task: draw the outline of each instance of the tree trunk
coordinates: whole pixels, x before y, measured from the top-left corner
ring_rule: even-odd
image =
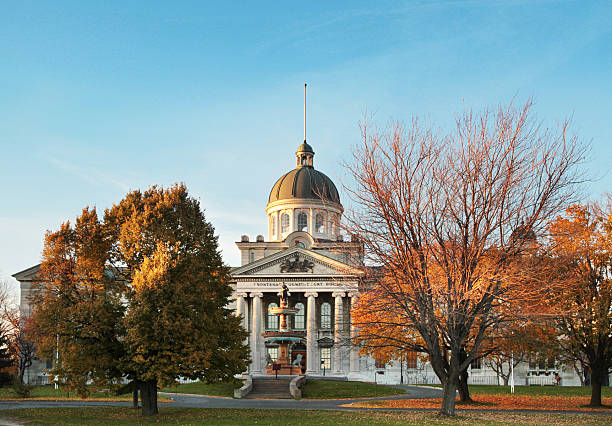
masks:
[[[469,366],[460,373],[457,385],[461,402],[474,402],[471,398],[469,393],[468,382],[468,376],[469,378],[468,370]],[[459,362],[462,363],[467,359],[467,355],[465,350],[466,349],[462,348],[459,353]]]
[[[139,389],[136,385],[133,390],[133,407],[134,409],[138,409],[138,402],[139,396],[138,398]]]
[[[459,393],[460,401],[463,402],[473,402],[469,393],[468,380],[469,375],[466,368],[459,377],[457,385],[457,389]]]
[[[147,416],[158,415],[157,396],[157,380],[149,380],[151,381],[141,382],[140,389],[142,404],[142,415]]]
[[[591,407],[602,407],[601,396],[601,390],[603,379],[601,372],[595,369],[591,369],[591,387],[592,385],[591,399],[589,405]]]
[[[503,382],[504,386],[508,386],[509,382],[510,375],[502,375]]]
[[[440,415],[449,416],[455,416],[455,402],[457,387],[457,380],[452,380],[449,378],[444,382],[443,395],[442,405],[441,410],[439,413]]]

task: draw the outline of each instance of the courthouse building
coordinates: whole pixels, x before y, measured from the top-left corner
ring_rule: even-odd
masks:
[[[249,370],[252,374],[264,374],[266,365],[278,357],[278,345],[263,340],[261,332],[279,330],[279,319],[269,309],[278,307],[281,285],[286,284],[290,292],[288,305],[299,310],[291,320],[291,329],[305,331],[305,342],[296,342],[291,348],[292,361],[301,356],[303,371],[309,375],[331,375],[357,378],[363,369],[357,349],[348,344],[356,330],[350,325],[350,310],[358,295],[362,249],[358,242],[343,240],[339,226],[343,210],[338,191],[331,179],[314,167],[314,150],[305,142],[298,147],[296,154],[296,167],[279,178],[270,191],[266,211],[268,219],[267,238],[259,234],[253,242],[245,235],[236,243],[241,253],[242,266],[232,271],[233,283],[235,287],[236,311],[243,316],[243,325],[249,332],[252,361]]]

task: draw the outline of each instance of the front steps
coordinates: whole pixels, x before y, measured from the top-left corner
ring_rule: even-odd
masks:
[[[295,377],[280,377],[276,379],[272,376],[270,377],[254,377],[252,381],[253,386],[251,392],[244,398],[253,399],[292,399],[290,391],[290,382]]]

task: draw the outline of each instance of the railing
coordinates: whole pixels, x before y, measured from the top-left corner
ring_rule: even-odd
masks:
[[[468,378],[468,384],[481,385],[497,385],[499,384],[497,376],[487,375],[470,375]]]
[[[555,377],[552,375],[548,376],[542,375],[540,376],[527,376],[526,379],[526,384],[529,385],[537,385],[541,386],[550,385],[555,385],[556,383]]]
[[[408,376],[404,376],[406,385],[407,384],[423,385],[434,384],[440,384],[440,382],[438,378],[437,377],[417,375],[406,375]]]

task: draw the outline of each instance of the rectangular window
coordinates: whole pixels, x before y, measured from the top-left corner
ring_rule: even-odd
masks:
[[[375,361],[375,368],[378,369],[384,369],[386,365],[385,364],[380,358],[376,358]]]
[[[279,348],[277,347],[268,347],[267,350],[269,355],[273,362],[276,362],[278,359],[278,354]]]
[[[321,348],[320,352],[321,368],[321,369],[325,368],[327,370],[331,369],[331,348]]]
[[[305,315],[304,304],[302,303],[297,303],[293,306],[297,309],[299,309],[298,313],[294,316],[294,328],[297,329],[304,329],[305,327]]]
[[[482,364],[482,360],[483,359],[479,358],[474,360],[471,362],[471,368],[472,370],[477,369],[481,369]]]
[[[529,360],[529,369],[532,370],[536,370],[537,368],[537,363],[535,359],[531,358]]]
[[[331,319],[332,315],[331,304],[327,302],[323,302],[321,306],[321,313],[320,317],[321,323],[321,329],[327,330],[331,329]]]

